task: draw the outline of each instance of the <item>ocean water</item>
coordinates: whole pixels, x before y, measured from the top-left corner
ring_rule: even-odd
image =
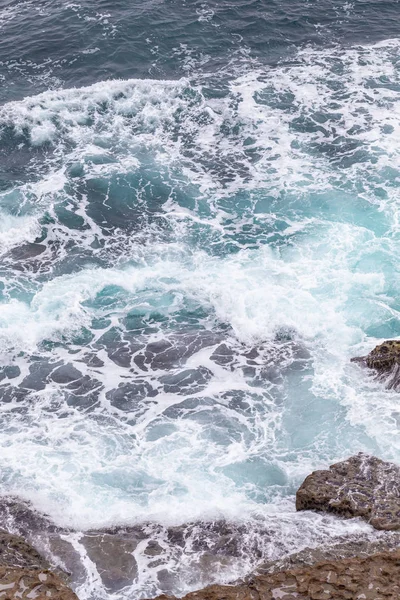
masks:
[[[385,338],[400,336],[399,221],[400,169],[400,42],[398,0],[207,0],[98,1],[1,0],[0,13],[0,494],[20,497],[67,529],[76,550],[83,531],[120,527],[190,527],[190,534],[177,553],[173,540],[158,536],[168,561],[151,561],[139,543],[135,555],[138,571],[117,590],[109,591],[87,555],[82,551],[83,576],[75,587],[81,600],[147,598],[166,590],[181,594],[212,581],[228,581],[249,571],[259,563],[304,548],[360,534],[374,537],[373,529],[363,522],[294,511],[295,490],[309,472],[362,450],[393,461],[400,461],[399,398],[349,359],[366,353]],[[216,522],[239,528],[244,546],[234,561],[222,561],[217,569],[201,568],[209,549],[195,540]]]

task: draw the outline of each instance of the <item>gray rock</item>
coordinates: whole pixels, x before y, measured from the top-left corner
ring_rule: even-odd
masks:
[[[296,553],[281,558],[277,560],[272,560],[259,564],[253,573],[256,575],[274,573],[281,571],[286,571],[292,569],[297,569],[317,564],[326,561],[336,561],[355,557],[362,558],[385,552],[392,552],[400,549],[400,532],[381,532],[380,537],[371,539],[367,534],[356,535],[350,540],[347,539],[333,544],[329,542],[315,548],[308,547]]]

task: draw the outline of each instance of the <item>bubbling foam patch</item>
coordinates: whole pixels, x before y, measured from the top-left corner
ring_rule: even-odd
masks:
[[[348,359],[367,352],[380,338],[398,336],[397,230],[398,226],[398,40],[367,47],[301,51],[293,62],[231,78],[217,98],[210,94],[216,75],[177,81],[110,81],[79,89],[51,91],[0,107],[0,133],[15,153],[25,152],[27,181],[0,195],[4,215],[4,284],[0,317],[1,454],[2,492],[22,494],[62,525],[77,529],[158,522],[163,526],[218,519],[249,523],[274,522],[271,542],[260,553],[269,557],[279,545],[282,554],[336,534],[366,531],[367,525],[293,513],[293,493],[308,472],[362,449],[398,461],[396,395],[380,389]],[[81,598],[105,591],[77,532],[70,537],[88,572]],[[136,584],[156,594],[158,571],[140,546],[136,554],[141,570]],[[222,580],[250,569],[260,557],[255,553],[235,571],[228,564]],[[178,574],[172,588],[184,591],[199,585]],[[180,554],[181,564],[203,554]],[[175,572],[178,559],[172,557],[168,568]]]
[[[382,179],[386,167],[396,168],[397,146],[398,75],[396,59],[399,51],[398,40],[393,40],[370,47],[322,50],[307,49],[299,53],[294,64],[248,73],[230,82],[227,94],[218,98],[208,98],[203,87],[208,81],[185,80],[175,81],[135,80],[102,82],[86,88],[50,91],[25,100],[4,105],[0,112],[0,123],[13,128],[17,136],[27,135],[33,145],[46,142],[58,145],[63,155],[84,159],[84,148],[90,156],[90,144],[106,155],[111,152],[114,158],[149,147],[158,154],[156,159],[171,166],[176,162],[183,173],[195,180],[204,189],[232,190],[232,186],[248,184],[253,190],[259,185],[274,183],[273,189],[279,191],[296,184],[329,187],[348,183],[366,175],[365,163]],[[367,175],[365,183],[373,181]]]
[[[29,168],[32,172],[40,166],[40,181],[18,188],[21,209],[29,202],[39,202],[45,219],[46,203],[53,223],[46,226],[48,238],[62,249],[52,261],[64,263],[69,247],[85,246],[85,257],[114,262],[119,257],[133,252],[136,238],[164,236],[170,241],[183,235],[189,244],[208,247],[216,253],[276,242],[306,217],[350,221],[382,232],[396,233],[398,225],[397,195],[398,143],[396,113],[398,105],[397,39],[373,46],[348,49],[302,50],[291,64],[251,72],[226,82],[225,93],[210,98],[206,87],[214,85],[211,76],[175,81],[134,80],[102,82],[86,88],[50,91],[22,101],[6,103],[0,110],[0,125],[4,139],[15,138],[15,143],[29,153],[30,146],[39,146],[43,152]],[[40,187],[57,172],[64,178],[64,185],[43,195]]]
[[[227,326],[239,341],[250,346],[271,339],[281,328],[296,331],[300,339],[307,340],[336,336],[339,327],[343,345],[348,343],[345,316],[340,314],[341,307],[347,300],[349,291],[354,287],[354,294],[366,288],[378,294],[384,291],[384,277],[379,273],[352,273],[352,266],[363,252],[362,244],[373,239],[369,231],[362,228],[326,224],[327,243],[312,235],[285,249],[271,249],[266,247],[250,252],[245,251],[223,258],[208,256],[205,252],[187,253],[174,253],[169,246],[159,246],[151,249],[148,256],[141,254],[145,262],[142,266],[127,266],[122,269],[84,269],[80,272],[52,279],[40,287],[28,305],[14,302],[3,306],[3,327],[13,327],[10,339],[17,343],[19,326],[18,312],[24,313],[23,320],[29,319],[28,331],[33,331],[37,322],[38,330],[29,344],[25,332],[20,341],[19,350],[29,347],[33,351],[45,340],[56,340],[63,336],[71,337],[82,328],[89,327],[94,318],[104,318],[114,325],[131,311],[149,315],[153,311],[172,319],[175,314],[191,303],[209,315],[210,322],[218,322]],[[156,256],[171,253],[171,259],[161,260]],[[109,297],[103,305],[102,297],[105,293]],[[4,313],[11,310],[10,319]],[[321,230],[318,223],[316,233]]]
[[[10,250],[12,248],[20,245],[25,242],[32,242],[37,238],[40,233],[40,226],[36,217],[13,216],[0,213],[0,254]]]
[[[70,518],[80,513],[87,524],[91,519],[79,504],[92,496],[91,487],[98,480],[97,499],[104,493],[103,505],[110,505],[110,524],[120,515],[142,514],[138,507],[125,511],[107,490],[120,487],[122,472],[128,485],[129,464],[136,455],[132,484],[143,501],[143,513],[161,519],[165,496],[173,496],[178,504],[169,499],[170,512],[188,520],[227,506],[223,490],[230,489],[229,495],[239,515],[247,495],[259,504],[270,485],[285,488],[295,473],[304,471],[308,450],[297,448],[295,457],[285,446],[282,404],[287,407],[289,420],[294,418],[310,388],[302,372],[312,379],[317,413],[321,412],[321,440],[314,439],[320,453],[325,454],[337,433],[335,426],[325,441],[324,402],[330,397],[332,411],[341,399],[337,386],[343,376],[349,346],[360,341],[363,332],[347,323],[346,305],[351,295],[375,288],[376,295],[384,290],[384,279],[377,273],[362,275],[351,271],[364,242],[372,237],[366,229],[338,225],[329,228],[322,254],[320,238],[309,236],[295,247],[274,251],[265,247],[256,252],[242,252],[224,259],[197,253],[170,261],[157,259],[146,266],[121,269],[85,269],[76,274],[53,279],[34,296],[29,306],[14,301],[4,306],[2,328],[3,351],[12,357],[20,372],[9,380],[11,385],[34,397],[34,414],[48,415],[51,420],[68,429],[87,412],[108,422],[105,438],[99,433],[84,433],[75,450],[68,434],[59,434],[69,448],[67,464],[57,452],[53,461],[46,459],[53,470],[58,463],[61,472],[55,480],[45,477],[27,484],[33,466],[27,459],[24,489],[43,489],[51,497],[50,481],[61,494],[61,482],[65,482],[65,504],[71,507]],[[82,458],[73,478],[61,473],[70,460],[77,460],[88,441],[103,443],[106,462],[95,476],[98,459],[87,452],[88,464],[83,470],[91,473],[91,481],[86,481],[81,472]],[[130,448],[122,447],[117,453],[122,461],[117,471],[105,448],[117,438],[114,426],[125,426]],[[353,431],[340,422],[347,448],[368,443],[362,435],[352,441]],[[16,450],[5,435],[8,466],[12,455],[21,458],[22,447]],[[54,452],[56,426],[50,426],[47,450]],[[43,360],[25,363],[21,350],[29,361],[39,351]],[[297,402],[290,408],[288,397],[296,388]],[[199,473],[208,465],[213,465],[204,482]],[[99,526],[94,505],[91,501],[88,509]],[[199,500],[205,486],[209,491],[207,502]],[[173,481],[178,472],[183,472],[183,480]],[[30,443],[27,448],[29,455],[36,455]],[[303,435],[311,435],[306,422]],[[108,461],[113,464],[108,476]],[[255,482],[265,480],[265,486]]]

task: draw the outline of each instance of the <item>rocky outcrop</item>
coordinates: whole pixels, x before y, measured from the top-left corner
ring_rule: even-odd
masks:
[[[69,589],[64,580],[63,574],[59,571],[51,572],[49,563],[31,546],[23,538],[4,532],[0,532],[0,599],[5,600],[30,600],[34,599],[73,600],[78,600],[76,595]]]
[[[365,454],[361,453],[344,461],[334,464],[327,470],[316,471],[307,477],[297,492],[296,497],[296,510],[315,510],[335,513],[344,517],[361,517],[377,529],[384,530],[400,530],[400,468],[396,465]]]
[[[278,559],[260,563],[254,571],[253,575],[259,575],[272,574],[281,571],[286,571],[308,567],[324,562],[340,561],[345,559],[354,558],[367,558],[376,554],[389,553],[400,550],[400,533],[396,532],[389,533],[383,532],[372,538],[367,535],[363,536],[358,536],[336,543],[326,543],[315,548],[308,547],[296,553]]]
[[[231,586],[214,585],[197,592],[187,594],[183,600],[337,600],[350,600],[397,600],[400,596],[400,551],[376,554],[365,558],[355,558],[333,561],[323,561],[312,566],[299,569],[293,569],[265,575],[256,575],[248,578],[242,582]],[[159,596],[157,600],[171,600],[171,596]]]
[[[350,360],[353,362],[357,362],[371,369],[375,370],[378,377],[387,380],[386,387],[390,389],[400,390],[400,340],[387,340],[373,349],[367,356],[361,357],[355,357]]]
[[[59,576],[47,570],[36,569],[30,570],[25,568],[9,567],[0,567],[0,599],[5,600],[78,600],[77,596],[73,593]]]
[[[231,586],[214,585],[202,591],[187,595],[188,600],[236,600],[289,599],[356,598],[351,590],[366,594],[364,598],[400,598],[393,582],[385,578],[366,579],[366,572],[382,569],[392,577],[398,577],[397,569],[400,559],[396,552],[400,552],[400,533],[383,531],[375,534],[373,542],[367,534],[336,538],[339,544],[304,550],[292,556],[284,556],[279,561],[261,562],[270,554],[264,552],[263,540],[271,540],[270,524],[261,520],[257,529],[249,531],[247,524],[218,521],[210,523],[188,523],[182,526],[168,527],[149,523],[143,526],[77,533],[56,526],[48,516],[39,513],[29,504],[16,498],[0,498],[0,519],[12,532],[21,534],[53,563],[60,564],[71,573],[72,584],[76,589],[87,580],[86,564],[81,559],[86,556],[99,573],[99,582],[103,589],[98,595],[120,595],[123,588],[131,584],[144,567],[157,568],[157,589],[167,591],[179,589],[196,581],[204,582],[199,586],[218,580],[221,572],[232,572],[231,566],[236,566],[244,556],[254,557],[253,565],[260,563],[251,576]],[[49,568],[49,564],[27,543],[13,535],[4,534],[0,541],[0,599],[17,599],[24,586],[28,589],[24,597],[50,598],[57,600],[76,600],[76,596],[68,589],[62,572]],[[372,476],[374,490],[378,480],[388,490],[383,474],[396,467],[365,455],[360,455],[337,465],[348,475],[352,472],[355,478],[367,479]],[[178,563],[189,547],[195,557],[186,573],[176,572],[170,568],[171,562]],[[385,584],[387,593],[377,597],[377,586]],[[10,596],[2,596],[2,589],[11,590]],[[367,595],[366,580],[370,586],[372,596]],[[334,488],[343,487],[339,477]],[[4,585],[1,579],[4,566]],[[139,556],[141,564],[135,563]]]
[[[0,532],[0,567],[16,567],[30,569],[41,569],[45,570],[50,568],[49,563],[31,546],[22,538],[5,532]]]

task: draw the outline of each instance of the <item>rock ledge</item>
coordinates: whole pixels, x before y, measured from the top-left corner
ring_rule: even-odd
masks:
[[[355,558],[343,560],[321,562],[311,567],[296,569],[265,575],[257,575],[233,586],[224,586],[216,585],[210,586],[200,591],[187,594],[182,600],[345,600],[398,600],[400,596],[400,550],[392,553],[383,553],[365,558]],[[172,597],[162,595],[155,600],[177,600]]]
[[[297,492],[296,497],[296,510],[303,510],[309,509],[334,513],[348,518],[355,517],[361,517],[378,530],[400,530],[400,469],[397,465],[383,461],[375,457],[360,453],[344,461],[334,464],[327,470],[316,471],[307,477]]]

